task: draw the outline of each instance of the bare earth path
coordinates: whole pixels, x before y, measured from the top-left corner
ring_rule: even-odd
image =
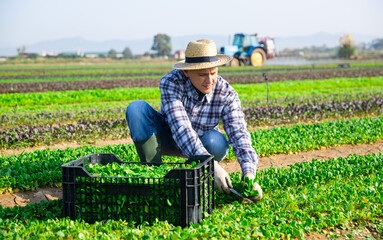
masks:
[[[258,167],[260,170],[272,166],[277,167],[281,167],[300,162],[310,161],[314,158],[327,160],[332,158],[345,157],[351,154],[366,155],[364,154],[383,152],[383,141],[370,144],[345,145],[318,150],[307,151],[296,154],[278,154],[266,157],[262,157],[260,158]],[[4,207],[24,206],[30,203],[37,203],[43,200],[54,200],[62,197],[62,188],[44,187],[34,191],[30,191],[14,193],[6,193],[0,195],[0,205]],[[228,172],[236,172],[241,171],[240,167],[237,161],[225,161],[220,163],[223,168]],[[131,142],[131,140],[125,139],[126,140],[111,141],[107,142],[103,141],[98,142],[97,145],[119,144]],[[68,147],[79,147],[75,144],[67,144],[63,145],[57,145],[50,148],[55,149],[59,148],[64,149]],[[20,153],[28,150],[13,150],[7,154],[16,154],[16,152]],[[5,152],[1,152],[1,154],[5,154]]]

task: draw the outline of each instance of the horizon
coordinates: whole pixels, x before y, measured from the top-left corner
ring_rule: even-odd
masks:
[[[122,53],[123,49],[129,47],[133,54],[138,56],[151,51],[150,49],[153,42],[153,37],[144,39],[132,40],[114,39],[99,41],[88,40],[80,36],[76,36],[72,37],[42,41],[35,44],[10,47],[6,48],[0,46],[0,56],[7,57],[15,56],[19,47],[26,47],[26,53],[31,54],[40,54],[38,55],[48,54],[104,54],[113,49],[118,53]],[[320,32],[304,36],[280,37],[274,37],[276,44],[276,52],[288,49],[298,49],[314,47],[324,47],[333,48],[338,46],[339,37],[342,35],[332,34],[324,32]],[[232,44],[227,41],[232,39],[233,36],[216,35],[189,35],[185,36],[177,36],[173,38],[171,35],[172,53],[178,50],[185,50],[187,43],[191,40],[195,40],[205,38],[209,38],[215,41],[218,47]],[[364,44],[370,44],[372,40],[376,39],[376,36],[362,35],[354,35],[356,38],[355,45]]]

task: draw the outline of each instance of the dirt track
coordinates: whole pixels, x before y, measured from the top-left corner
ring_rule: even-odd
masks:
[[[371,144],[345,145],[317,150],[308,151],[297,154],[279,154],[266,157],[261,157],[259,161],[258,169],[262,169],[270,167],[270,166],[279,167],[287,166],[293,163],[310,161],[314,158],[327,160],[332,158],[345,157],[351,154],[366,155],[364,154],[383,152],[383,141],[379,141],[379,142]],[[13,193],[8,193],[0,195],[0,205],[4,207],[24,206],[30,203],[37,203],[43,200],[54,200],[62,197],[62,192],[61,188],[44,187],[39,189],[36,191],[32,191]],[[237,161],[225,161],[220,164],[228,172],[236,172],[241,171],[240,167]],[[99,144],[105,143],[107,142],[99,142]],[[13,153],[9,152],[9,154],[15,154]],[[114,144],[109,142],[108,144]],[[118,142],[114,142],[116,145]],[[61,146],[55,146],[58,148]]]

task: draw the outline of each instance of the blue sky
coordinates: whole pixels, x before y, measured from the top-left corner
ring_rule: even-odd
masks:
[[[265,0],[261,1],[255,0],[191,0],[187,1],[177,0],[142,0],[136,1],[124,0],[0,0],[0,47],[17,46],[24,44],[31,44],[41,41],[75,37],[78,36],[89,40],[100,41],[115,39],[121,39],[125,40],[151,38],[158,33],[163,33],[173,36],[180,36],[198,34],[208,34],[227,35],[239,32],[251,33],[255,32],[275,37],[299,36],[325,32],[334,34],[355,33],[383,37],[383,0],[375,0]]]

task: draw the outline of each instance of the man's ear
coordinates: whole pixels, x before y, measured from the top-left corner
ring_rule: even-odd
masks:
[[[184,73],[186,77],[189,77],[189,71],[187,70],[183,70],[183,74]]]

